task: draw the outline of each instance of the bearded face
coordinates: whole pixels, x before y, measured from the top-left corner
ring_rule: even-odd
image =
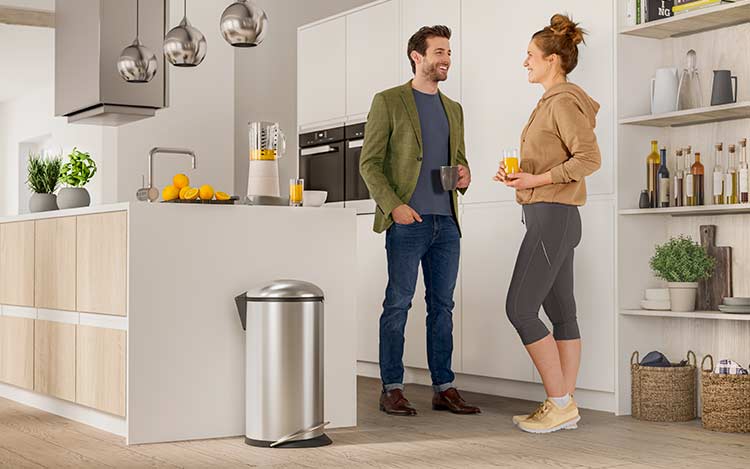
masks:
[[[428,81],[439,82],[447,80],[448,75],[448,71],[451,65],[451,53],[449,40],[441,37],[432,37],[427,39],[427,49],[425,55],[421,57],[421,61],[417,62],[417,72]]]

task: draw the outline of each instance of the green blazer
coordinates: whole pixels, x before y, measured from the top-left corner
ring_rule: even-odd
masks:
[[[367,119],[364,142],[360,158],[360,173],[377,205],[373,231],[380,233],[388,229],[393,222],[391,212],[397,207],[410,201],[415,190],[423,160],[421,126],[410,80],[406,84],[383,91],[375,95]],[[440,93],[441,99],[448,119],[450,130],[450,165],[463,165],[469,167],[465,153],[463,112],[461,105]],[[451,194],[454,213],[458,215],[458,206],[457,195],[455,191]]]

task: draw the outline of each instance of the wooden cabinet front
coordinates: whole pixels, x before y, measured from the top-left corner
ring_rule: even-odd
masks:
[[[72,311],[76,311],[76,217],[71,217],[36,220],[35,233],[35,307],[43,308]]]
[[[126,368],[126,331],[78,325],[77,330],[76,391],[76,402],[102,411],[121,416],[125,416]]]
[[[34,307],[34,272],[35,266],[34,249],[35,225],[33,220],[28,222],[20,222],[0,224],[0,304]]]
[[[75,381],[76,365],[76,326],[72,324],[40,320],[35,320],[34,354],[34,391],[70,401],[75,401],[76,385]]]

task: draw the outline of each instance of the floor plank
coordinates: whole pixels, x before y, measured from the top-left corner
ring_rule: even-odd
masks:
[[[649,423],[601,412],[583,410],[578,430],[545,435],[531,435],[520,432],[510,421],[511,415],[531,411],[536,404],[521,400],[466,393],[466,399],[482,407],[482,415],[460,416],[431,410],[431,389],[424,386],[407,386],[407,395],[420,412],[418,416],[405,418],[385,415],[377,410],[380,385],[375,379],[359,378],[358,427],[332,430],[327,433],[335,442],[331,446],[314,449],[266,449],[246,446],[242,437],[187,442],[126,446],[122,438],[78,423],[0,398],[0,468],[66,467],[203,468],[265,467],[277,469],[330,468],[571,468],[587,469],[684,468],[745,469],[750,455],[750,435],[717,433],[703,430],[698,421],[676,424]]]

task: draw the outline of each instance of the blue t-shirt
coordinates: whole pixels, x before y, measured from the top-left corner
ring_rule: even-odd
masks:
[[[422,140],[422,153],[423,159],[417,185],[409,204],[419,215],[441,215],[452,216],[452,204],[450,192],[444,191],[441,184],[440,175],[440,167],[450,165],[450,126],[439,93],[433,94],[426,94],[413,89],[413,92],[420,121]]]

